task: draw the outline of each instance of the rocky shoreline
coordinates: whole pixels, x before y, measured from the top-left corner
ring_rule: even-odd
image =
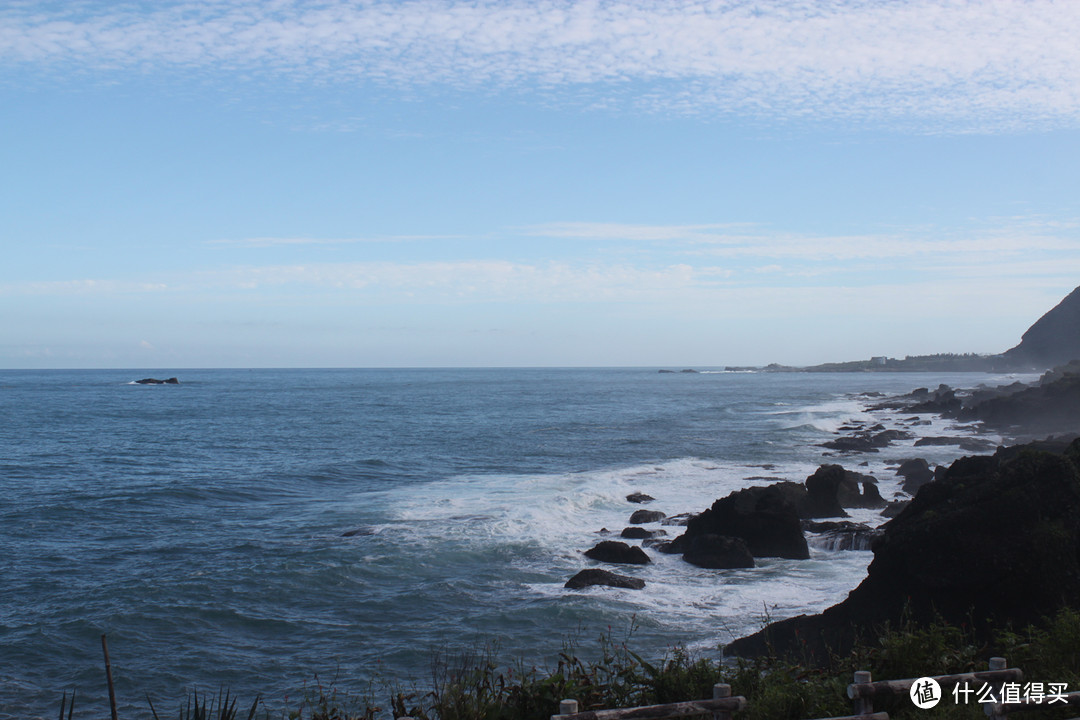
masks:
[[[961,391],[944,386],[893,397],[863,395],[871,410],[902,415],[890,424],[851,422],[841,427],[836,438],[822,444],[823,454],[838,461],[824,464],[802,482],[785,480],[732,492],[699,513],[673,520],[658,511],[636,510],[617,540],[603,540],[584,554],[600,563],[626,566],[652,562],[647,550],[678,555],[695,566],[720,570],[755,567],[758,558],[808,559],[810,546],[830,550],[874,551],[867,576],[847,599],[819,614],[785,619],[727,645],[726,654],[747,655],[777,652],[824,658],[828,652],[843,651],[887,624],[895,626],[904,618],[927,622],[938,619],[983,629],[1035,622],[1080,598],[1080,439],[1080,396],[1080,362],[1046,373],[1038,383]],[[951,448],[972,454],[935,466],[922,457],[911,457],[887,468],[903,481],[897,498],[882,497],[876,476],[843,467],[899,443],[913,441],[913,448]],[[642,579],[587,567],[565,585],[576,590],[599,584],[638,590],[646,585]],[[930,430],[931,415],[963,423],[968,435],[917,435],[920,429]],[[881,524],[851,522],[848,509],[878,510]],[[1013,445],[1000,444],[977,433],[997,431]],[[1058,435],[1032,443],[1029,438],[1045,428]],[[653,502],[652,498],[631,493],[627,503]],[[681,534],[668,538],[668,529],[686,525]]]

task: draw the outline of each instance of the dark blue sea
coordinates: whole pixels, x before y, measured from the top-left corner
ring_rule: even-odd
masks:
[[[801,481],[825,460],[821,446],[847,420],[900,421],[887,413],[869,411],[867,392],[905,393],[919,386],[997,384],[1016,379],[989,375],[859,374],[659,373],[654,369],[130,370],[0,371],[0,718],[55,717],[63,693],[78,690],[77,715],[105,716],[107,705],[100,636],[107,632],[118,701],[127,717],[147,717],[146,695],[170,715],[192,687],[215,693],[220,686],[278,709],[317,676],[358,692],[386,680],[425,685],[433,656],[497,641],[502,657],[544,663],[575,637],[585,646],[601,633],[632,634],[632,648],[657,659],[677,644],[704,655],[717,655],[721,644],[758,627],[763,618],[817,611],[842,599],[864,576],[871,553],[814,549],[810,561],[763,560],[755,570],[707,571],[653,552],[653,565],[622,569],[647,580],[646,590],[565,590],[562,583],[592,562],[582,556],[605,528],[619,532],[635,508],[624,496],[638,490],[657,498],[649,507],[671,514],[700,511],[735,489],[784,479]],[[943,462],[960,453],[954,448],[912,448],[909,441],[875,455],[841,461],[878,477],[887,498],[897,489],[890,462],[917,455]],[[140,386],[133,380],[174,375],[180,385]],[[925,434],[970,433],[939,420]]]

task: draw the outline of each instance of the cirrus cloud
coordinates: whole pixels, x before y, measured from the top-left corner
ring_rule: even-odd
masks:
[[[917,0],[902,3],[859,0],[754,3],[737,0],[682,0],[660,4],[641,0],[464,2],[457,0],[281,2],[268,3],[235,0],[215,3],[168,2],[143,11],[110,3],[80,3],[69,6],[18,4],[0,12],[0,64],[15,81],[26,67],[63,71],[86,67],[96,72],[198,71],[201,76],[291,77],[301,82],[368,84],[385,87],[534,90],[570,100],[586,85],[590,104],[626,104],[666,111],[745,114],[778,117],[881,119],[924,124],[945,121],[976,130],[1042,124],[1075,125],[1080,109],[1080,3],[942,0]]]

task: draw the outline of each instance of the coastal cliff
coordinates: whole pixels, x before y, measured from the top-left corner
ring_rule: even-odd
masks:
[[[732,642],[725,651],[735,655],[755,655],[773,651],[826,657],[828,650],[843,652],[888,624],[896,628],[904,618],[927,624],[938,619],[985,634],[993,629],[1036,623],[1064,607],[1075,605],[1080,595],[1080,448],[1079,439],[1066,446],[1055,442],[1001,448],[994,455],[966,457],[953,462],[943,476],[923,486],[908,506],[885,527],[884,536],[873,545],[874,557],[865,580],[842,602],[817,615],[795,617],[768,625],[756,634]]]

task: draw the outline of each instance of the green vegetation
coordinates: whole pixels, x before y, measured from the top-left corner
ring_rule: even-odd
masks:
[[[499,664],[494,648],[484,648],[454,656],[434,658],[431,687],[424,689],[372,685],[363,693],[348,692],[336,681],[324,686],[318,679],[305,689],[298,705],[281,710],[256,700],[245,717],[296,720],[365,720],[407,716],[424,720],[544,720],[558,712],[559,701],[568,698],[578,699],[581,710],[637,706],[710,698],[714,682],[730,683],[733,694],[747,697],[749,707],[735,715],[737,720],[798,720],[851,714],[846,688],[855,670],[868,670],[879,680],[951,674],[986,669],[989,656],[1006,656],[1010,666],[1022,668],[1025,682],[1067,683],[1070,690],[1080,689],[1080,612],[1065,608],[1043,626],[998,632],[992,643],[979,642],[966,624],[958,628],[941,622],[922,627],[905,620],[900,626],[881,628],[875,643],[859,646],[849,655],[831,657],[824,665],[814,665],[791,658],[763,657],[726,663],[695,657],[679,646],[658,661],[650,662],[628,648],[630,637],[620,643],[604,635],[590,652],[568,643],[553,667],[542,668],[521,663]],[[237,701],[219,693],[216,698],[189,697],[178,713],[180,720],[238,720]],[[932,713],[933,718],[983,718],[979,704],[955,705],[948,696]],[[875,710],[886,710],[892,718],[927,718],[927,711],[917,710],[906,697],[875,705]],[[1026,719],[1071,717],[1068,709],[1060,705],[1023,714]]]

